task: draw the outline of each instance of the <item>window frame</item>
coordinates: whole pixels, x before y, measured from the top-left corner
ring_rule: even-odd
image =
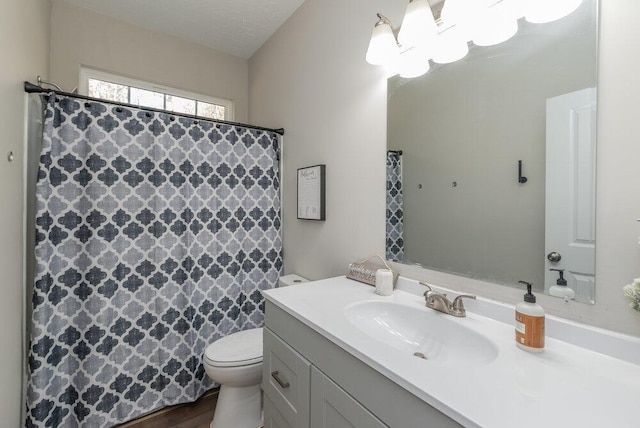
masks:
[[[158,92],[168,95],[190,99],[206,103],[219,105],[225,107],[225,116],[224,121],[234,121],[234,103],[230,100],[206,95],[157,84],[145,81],[114,74],[86,67],[80,67],[80,80],[78,90],[81,95],[88,96],[89,79],[99,80],[130,87],[133,87],[149,91]],[[217,119],[210,118],[212,121]],[[177,111],[176,114],[182,114]]]

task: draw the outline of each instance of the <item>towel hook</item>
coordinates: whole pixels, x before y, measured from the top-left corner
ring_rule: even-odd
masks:
[[[522,160],[519,160],[518,163],[518,182],[522,184],[526,183],[528,179],[522,175]]]

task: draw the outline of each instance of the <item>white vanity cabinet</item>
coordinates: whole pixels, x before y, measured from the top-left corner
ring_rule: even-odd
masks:
[[[264,412],[265,428],[346,428],[350,427],[363,428],[382,428],[386,426],[329,378],[316,368],[307,360],[268,329],[264,329],[263,387],[264,393]]]
[[[513,307],[481,298],[471,303],[466,318],[451,317],[424,307],[423,286],[416,281],[401,277],[391,297],[377,295],[372,287],[341,276],[300,285],[265,290],[267,343],[272,336],[301,361],[291,367],[304,367],[304,374],[294,380],[300,386],[303,376],[309,387],[297,389],[295,406],[297,415],[302,415],[303,404],[307,402],[307,417],[285,419],[288,411],[276,401],[269,376],[278,366],[265,373],[267,427],[339,427],[444,428],[464,426],[468,428],[613,427],[638,428],[637,399],[640,395],[640,339],[586,326],[549,316],[545,353],[535,354],[522,351],[513,342]],[[427,359],[417,358],[414,352],[426,349]],[[269,356],[265,354],[265,364],[269,364]]]
[[[311,363],[294,350],[267,328],[264,328],[263,378],[265,428],[309,428]]]
[[[263,384],[264,396],[264,428],[396,428],[438,428],[461,427],[457,423],[387,378],[282,309],[267,300],[266,305],[266,322],[264,332]]]

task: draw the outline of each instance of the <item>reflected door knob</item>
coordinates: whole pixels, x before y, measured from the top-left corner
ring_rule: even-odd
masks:
[[[551,252],[547,255],[547,259],[551,262],[559,262],[561,259],[562,258],[560,253],[556,252]]]

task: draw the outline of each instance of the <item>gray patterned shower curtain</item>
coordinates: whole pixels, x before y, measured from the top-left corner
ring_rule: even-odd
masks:
[[[282,269],[277,136],[271,132],[209,122],[50,94],[45,116],[43,144],[37,183],[36,256],[33,321],[30,346],[26,426],[105,427],[129,420],[164,406],[194,400],[212,386],[204,371],[201,359],[205,346],[223,335],[262,325],[264,304],[261,290],[275,287]]]
[[[386,163],[386,256],[387,260],[404,262],[403,218],[404,216],[403,207],[403,176],[402,153],[398,151],[388,151]]]

